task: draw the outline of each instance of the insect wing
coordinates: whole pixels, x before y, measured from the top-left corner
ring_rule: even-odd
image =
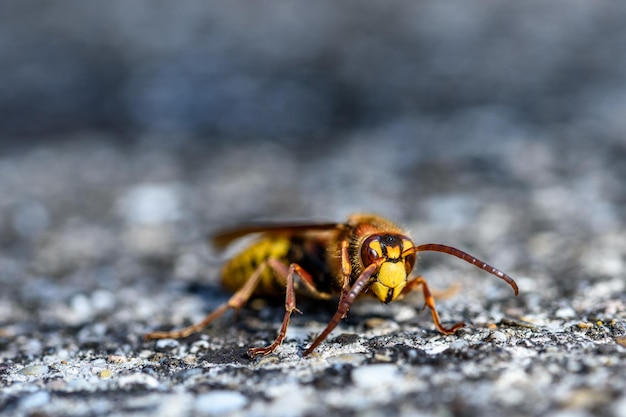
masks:
[[[283,235],[287,236],[305,233],[315,231],[326,231],[341,227],[342,223],[316,223],[308,224],[304,223],[284,224],[267,224],[262,224],[243,226],[218,232],[212,236],[212,242],[216,248],[223,249],[232,242],[237,239],[250,234],[261,233],[271,235]]]

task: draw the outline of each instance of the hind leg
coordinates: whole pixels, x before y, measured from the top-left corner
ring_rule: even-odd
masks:
[[[144,335],[144,339],[148,340],[168,338],[178,339],[187,337],[202,330],[206,327],[213,321],[222,315],[230,308],[238,310],[245,305],[250,298],[260,281],[263,271],[267,266],[267,261],[260,264],[241,289],[234,293],[228,301],[209,314],[201,321],[185,328],[171,331],[157,331],[148,333]]]

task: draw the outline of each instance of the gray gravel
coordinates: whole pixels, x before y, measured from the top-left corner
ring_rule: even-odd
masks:
[[[626,87],[624,5],[599,2],[446,2],[348,3],[340,9],[321,1],[309,7],[272,2],[266,9],[237,6],[208,7],[202,2],[109,2],[91,6],[3,4],[0,28],[0,265],[0,416],[326,416],[330,415],[626,417],[626,127],[624,123]],[[342,220],[354,212],[376,212],[403,224],[417,243],[437,242],[459,247],[511,274],[520,286],[518,298],[504,282],[455,258],[432,253],[423,253],[417,268],[434,289],[459,288],[456,296],[437,301],[444,324],[463,320],[469,325],[451,337],[437,333],[418,293],[386,306],[369,299],[359,300],[329,338],[307,359],[301,353],[328,321],[337,305],[297,299],[303,315],[294,315],[284,344],[272,355],[250,360],[245,350],[272,341],[284,313],[280,302],[254,302],[236,317],[229,313],[201,333],[182,340],[142,341],[144,332],[187,326],[229,298],[218,284],[219,267],[240,245],[221,253],[206,243],[213,230],[254,220]]]
[[[336,144],[331,151],[307,159],[273,143],[248,142],[217,149],[192,142],[178,149],[137,146],[120,148],[105,142],[89,141],[39,146],[2,157],[2,291],[0,299],[0,411],[7,415],[219,415],[304,415],[397,413],[401,415],[623,415],[626,411],[626,322],[624,264],[623,192],[615,182],[621,164],[609,157],[625,143],[613,142],[582,142],[493,141],[489,156],[431,149],[428,157],[405,142],[378,148],[375,167],[359,164],[343,169],[339,161],[356,161],[380,142],[365,135]],[[358,208],[380,210],[404,223],[418,242],[434,241],[457,245],[513,274],[521,288],[519,298],[504,283],[462,262],[438,254],[423,254],[419,271],[439,290],[460,283],[458,296],[438,302],[444,323],[464,320],[470,325],[453,336],[437,334],[418,294],[387,306],[370,299],[360,300],[335,332],[308,358],[300,357],[304,348],[329,319],[334,305],[299,302],[304,314],[294,317],[284,345],[273,355],[252,360],[245,357],[246,348],[269,342],[282,319],[281,304],[254,304],[235,321],[228,315],[201,334],[182,340],[141,341],[144,331],[181,326],[198,319],[228,297],[217,285],[217,270],[223,257],[204,242],[210,230],[254,218],[289,219],[309,217],[339,219]],[[477,168],[466,168],[472,158],[487,159]],[[438,175],[415,176],[426,169]]]

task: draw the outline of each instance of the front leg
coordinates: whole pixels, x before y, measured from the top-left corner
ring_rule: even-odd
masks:
[[[343,240],[341,243],[341,248],[340,255],[341,263],[342,285],[342,289],[339,302],[339,305],[341,305],[344,299],[348,294],[350,290],[350,279],[352,268],[349,256],[348,247],[349,244],[347,240]],[[347,314],[347,310],[345,311],[343,318],[345,318]]]
[[[403,290],[403,295],[414,290],[421,285],[426,307],[430,309],[435,326],[442,334],[453,334],[460,328],[465,326],[465,323],[459,322],[454,325],[450,328],[447,328],[442,325],[437,311],[435,305],[435,300],[431,293],[431,292],[426,281],[423,277],[419,276],[411,280]]]
[[[350,307],[357,297],[370,283],[371,276],[376,272],[380,265],[380,264],[384,262],[384,258],[379,258],[367,267],[363,271],[351,287],[345,287],[349,289],[343,291],[337,310],[326,327],[306,350],[303,354],[303,356],[309,355],[332,331],[346,314]]]

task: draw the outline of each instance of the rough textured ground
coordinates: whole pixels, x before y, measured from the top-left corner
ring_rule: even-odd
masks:
[[[320,1],[309,8],[275,1],[266,9],[244,4],[209,8],[204,2],[106,2],[99,6],[5,3],[0,14],[0,152],[0,416],[158,416],[181,415],[285,416],[372,415],[439,416],[626,416],[626,86],[624,5],[566,1],[545,3],[435,2],[357,3],[339,8]],[[457,295],[437,302],[444,324],[464,320],[469,326],[450,337],[437,333],[418,293],[387,306],[364,298],[351,307],[349,316],[309,358],[300,355],[333,314],[335,304],[297,301],[303,314],[294,316],[285,343],[275,354],[251,360],[244,355],[248,347],[266,344],[273,338],[283,316],[282,305],[256,302],[235,318],[229,313],[202,333],[183,340],[142,341],[144,332],[190,325],[229,297],[218,285],[219,267],[237,248],[220,253],[206,243],[211,231],[253,220],[341,220],[358,211],[376,212],[403,224],[417,243],[436,242],[457,246],[511,274],[520,286],[518,298],[504,282],[455,258],[433,253],[422,254],[417,270],[438,290],[459,286]]]
[[[182,415],[234,413],[241,415],[303,415],[399,413],[405,415],[541,415],[547,413],[625,415],[626,309],[624,291],[624,233],[620,162],[610,157],[625,150],[623,142],[546,142],[519,140],[493,141],[481,152],[456,152],[399,142],[380,148],[377,135],[364,135],[337,144],[315,156],[298,159],[298,153],[269,143],[246,143],[216,148],[191,143],[176,150],[141,146],[122,148],[89,140],[12,152],[1,159],[3,207],[2,252],[0,411],[7,415]],[[444,322],[464,320],[470,325],[452,337],[437,334],[419,296],[385,306],[372,300],[360,300],[334,334],[308,359],[300,354],[330,317],[334,305],[299,304],[304,314],[295,316],[285,344],[273,356],[252,360],[245,357],[247,347],[269,342],[282,319],[281,305],[256,305],[240,314],[238,322],[227,316],[202,334],[180,341],[142,342],[141,335],[148,330],[184,325],[201,317],[228,297],[215,284],[221,256],[205,244],[204,236],[212,229],[254,217],[281,219],[310,217],[338,219],[357,209],[379,211],[403,223],[418,242],[436,241],[459,246],[511,273],[521,286],[519,298],[504,283],[462,261],[436,254],[423,254],[419,269],[437,289],[460,283],[459,295],[438,303]],[[376,148],[375,165],[357,164]]]

